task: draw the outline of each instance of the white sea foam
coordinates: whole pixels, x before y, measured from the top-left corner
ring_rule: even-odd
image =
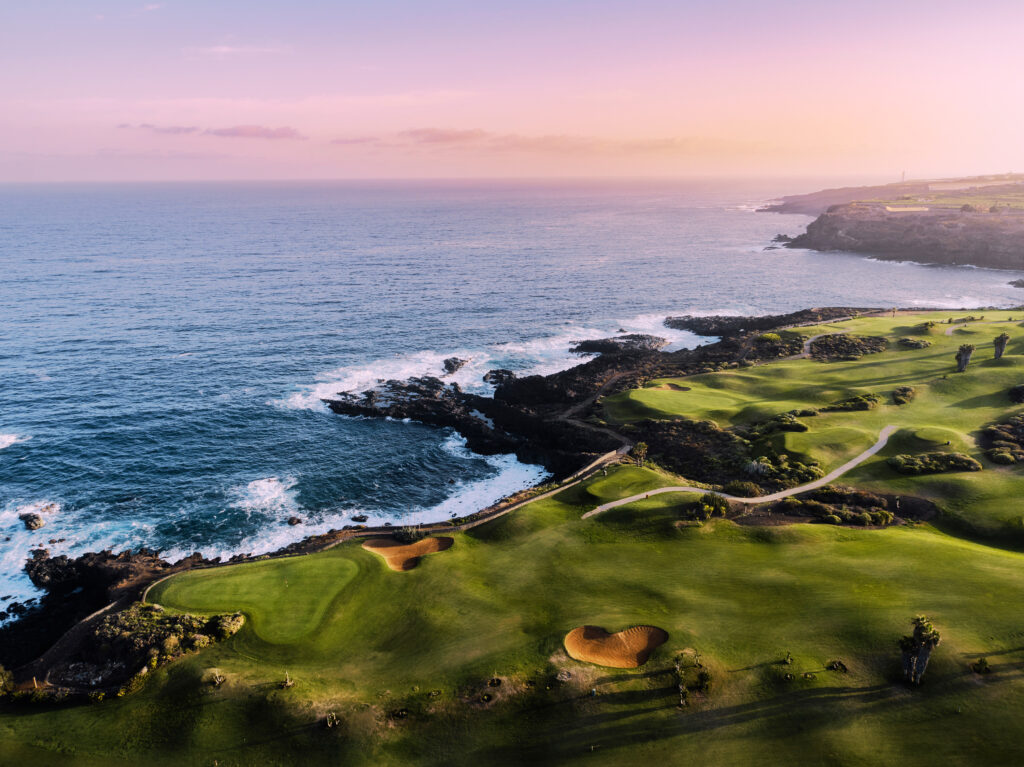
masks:
[[[31,549],[46,542],[53,528],[51,524],[60,508],[60,504],[47,500],[38,500],[26,503],[16,501],[8,502],[0,511],[0,536],[4,541],[0,548],[0,597],[12,597],[12,601],[22,602],[39,596],[41,592],[34,587],[24,570],[24,566]],[[27,530],[19,515],[36,512],[44,517],[46,524],[42,529],[34,531]],[[4,599],[0,604],[0,609],[3,609],[10,603]]]
[[[293,477],[282,480],[276,477],[269,477],[252,481],[240,488],[235,488],[234,493],[237,497],[231,506],[249,511],[257,511],[270,512],[286,510],[292,511],[298,508],[294,489],[296,481]]]
[[[387,380],[405,380],[412,377],[434,376],[448,382],[454,382],[467,391],[487,395],[493,388],[482,380],[485,372],[498,368],[508,368],[520,375],[548,375],[574,366],[595,356],[575,354],[571,350],[574,345],[583,340],[615,336],[620,332],[652,334],[669,340],[668,350],[690,348],[707,340],[686,331],[673,330],[664,325],[665,314],[648,313],[591,325],[567,322],[564,327],[546,335],[530,339],[505,342],[474,349],[462,348],[443,351],[425,350],[360,364],[340,367],[317,375],[315,383],[298,386],[296,390],[268,403],[278,407],[327,411],[321,400],[345,392],[359,392],[370,389]],[[451,375],[445,374],[443,363],[449,356],[466,360],[464,366]]]
[[[275,551],[309,536],[322,534],[350,523],[353,515],[366,514],[368,526],[388,524],[395,526],[442,521],[455,517],[466,516],[489,506],[502,498],[544,481],[550,475],[540,466],[520,463],[514,455],[477,456],[468,449],[464,438],[452,432],[445,439],[441,447],[452,456],[469,461],[485,460],[494,471],[491,476],[471,481],[458,481],[450,486],[450,495],[440,503],[429,506],[411,507],[398,514],[381,510],[344,508],[317,510],[305,509],[297,502],[293,479],[282,480],[274,477],[257,480],[235,489],[236,499],[231,505],[265,517],[259,531],[230,546],[216,545],[174,548],[163,552],[164,558],[174,561],[197,551],[206,557],[228,558],[239,553],[256,555]],[[286,524],[290,516],[302,518],[302,524],[293,526]]]
[[[9,433],[0,433],[0,449],[4,449],[13,445],[27,441],[32,438],[30,437],[32,436]]]

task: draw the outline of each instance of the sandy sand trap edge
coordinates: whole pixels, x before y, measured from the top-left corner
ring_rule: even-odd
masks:
[[[453,539],[449,537],[427,537],[411,544],[403,544],[390,537],[368,539],[362,543],[362,548],[377,554],[383,558],[390,569],[397,571],[406,571],[414,569],[422,556],[447,550],[453,545]]]
[[[644,664],[655,649],[667,641],[669,634],[661,628],[647,625],[636,626],[611,634],[601,627],[586,625],[574,629],[565,636],[563,642],[569,656],[576,660],[612,668],[635,668]]]

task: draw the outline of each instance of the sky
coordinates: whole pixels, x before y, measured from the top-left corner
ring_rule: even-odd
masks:
[[[865,175],[885,180],[1024,170],[1024,2],[1020,0],[886,0],[691,0],[614,2],[566,0],[348,0],[106,2],[99,0],[10,0],[0,3],[0,182],[256,179],[777,176]]]

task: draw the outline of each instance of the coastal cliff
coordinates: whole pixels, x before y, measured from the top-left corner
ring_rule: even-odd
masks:
[[[769,212],[796,213],[818,216],[807,227],[806,232],[793,237],[781,235],[776,240],[791,248],[862,253],[886,260],[908,260],[931,264],[970,265],[1002,269],[1024,269],[1024,175],[1003,175],[900,183],[881,186],[849,187],[787,197],[760,210]]]
[[[806,232],[792,239],[786,246],[824,251],[838,250],[868,254],[887,260],[910,260],[925,263],[980,266],[1003,269],[1024,269],[1024,211],[1001,210],[996,212],[955,210],[895,211],[878,204],[851,203],[832,207],[809,225]]]

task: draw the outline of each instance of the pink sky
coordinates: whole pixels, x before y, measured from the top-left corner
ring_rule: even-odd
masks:
[[[0,6],[0,181],[557,176],[818,175],[930,176],[1024,170],[1024,100],[1018,79],[1024,71],[1024,2],[1008,1],[771,2],[749,0],[442,2],[205,2],[178,0],[150,3],[37,0]]]

